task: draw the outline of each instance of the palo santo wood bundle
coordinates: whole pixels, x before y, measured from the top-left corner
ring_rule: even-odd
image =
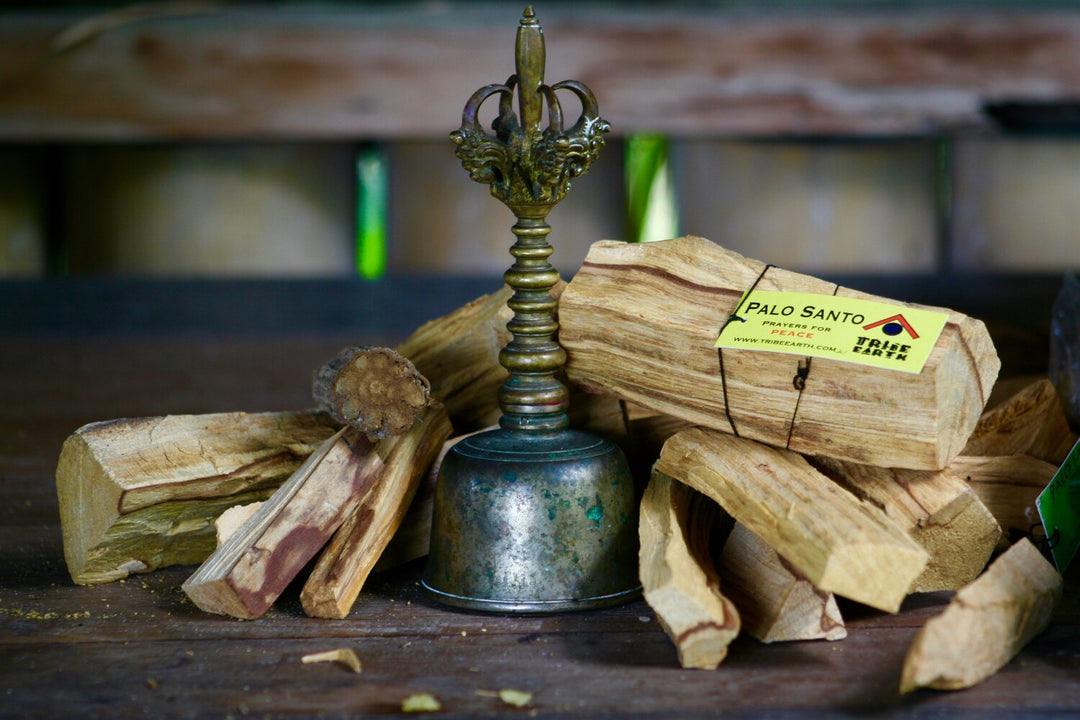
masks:
[[[723,350],[723,374],[714,344],[720,329],[749,288],[844,296],[914,307],[853,291],[812,277],[766,266],[694,236],[639,245],[604,240],[593,245],[582,267],[559,299],[560,342],[568,353],[567,372],[571,381],[697,424],[788,449],[888,467],[941,470],[960,451],[978,419],[1001,366],[983,322],[949,311],[947,322],[920,374],[908,373],[817,357],[807,373],[804,356],[746,350]]]

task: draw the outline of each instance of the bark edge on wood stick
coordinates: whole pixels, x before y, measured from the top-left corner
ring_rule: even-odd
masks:
[[[416,370],[411,361],[390,348],[372,346],[344,347],[335,357],[314,372],[312,394],[319,407],[343,424],[348,424],[375,440],[401,435],[409,430],[422,413],[428,401],[430,386],[428,380]]]

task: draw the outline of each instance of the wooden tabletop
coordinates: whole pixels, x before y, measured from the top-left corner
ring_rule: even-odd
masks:
[[[439,717],[635,717],[676,718],[719,715],[753,717],[1075,717],[1080,714],[1080,572],[1073,566],[1052,626],[1000,672],[980,685],[962,692],[919,691],[902,699],[897,691],[904,652],[920,626],[949,600],[945,593],[912,596],[895,616],[844,603],[849,635],[843,641],[766,645],[741,637],[717,671],[683,670],[649,606],[640,600],[616,609],[550,616],[514,617],[474,614],[443,608],[424,597],[417,584],[422,562],[372,578],[347,620],[307,619],[292,588],[262,620],[241,621],[203,614],[187,601],[179,586],[195,568],[169,568],[99,587],[72,585],[63,560],[53,474],[63,438],[84,423],[119,417],[240,410],[257,411],[307,407],[311,370],[345,344],[399,340],[385,328],[365,331],[363,323],[317,324],[309,331],[253,323],[253,331],[150,323],[130,332],[105,323],[85,328],[18,327],[9,317],[0,324],[0,662],[0,718],[364,717],[401,714],[401,701],[415,693],[430,693],[443,704]],[[364,665],[358,676],[335,664],[301,664],[303,654],[351,647]],[[506,688],[532,693],[530,706],[513,708],[491,694]],[[50,289],[39,288],[29,296],[48,300]],[[19,312],[11,303],[0,305],[0,314]],[[71,308],[70,313],[93,315],[92,308]]]

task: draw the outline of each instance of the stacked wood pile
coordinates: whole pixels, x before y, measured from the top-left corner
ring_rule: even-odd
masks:
[[[713,345],[719,325],[755,280],[762,288],[858,296],[856,292],[748,260],[696,237],[640,246],[598,242],[572,283],[557,287],[575,424],[621,443],[644,475],[640,525],[642,589],[687,667],[717,667],[740,630],[764,642],[843,638],[847,633],[836,596],[895,613],[909,593],[936,590],[957,591],[956,601],[913,644],[903,675],[904,688],[969,686],[996,670],[1047,624],[1062,578],[1025,539],[988,566],[994,552],[1008,547],[1003,531],[1029,531],[1033,499],[1076,440],[1047,381],[1034,384],[989,412],[983,412],[999,366],[983,324],[953,311],[922,372],[910,375],[816,357],[801,386],[792,382],[804,357],[726,350],[722,382]],[[57,470],[66,557],[75,582],[96,584],[169,564],[203,562],[183,588],[204,611],[257,619],[317,554],[300,598],[309,616],[345,618],[373,568],[426,555],[430,522],[430,495],[440,453],[462,433],[489,425],[498,415],[495,390],[505,377],[497,352],[506,339],[506,288],[423,326],[397,348],[347,348],[314,374],[318,412],[157,418],[101,423],[80,428],[66,443]],[[944,648],[964,647],[978,661],[960,665]]]
[[[939,590],[958,591],[944,615],[928,624],[912,646],[903,671],[902,689],[966,687],[991,675],[1047,624],[1063,582],[1050,563],[1024,538],[986,568],[995,550],[1009,547],[1002,530],[1024,534],[1035,524],[1034,499],[1077,440],[1048,381],[1035,383],[990,412],[983,413],[1000,364],[982,323],[952,311],[921,373],[906,375],[824,358],[723,349],[720,359],[712,342],[749,287],[859,297],[860,293],[744,258],[697,237],[644,245],[598,242],[560,299],[561,340],[569,355],[568,374],[580,386],[619,397],[684,424],[654,424],[653,444],[662,446],[641,506],[641,573],[645,596],[659,616],[685,667],[716,667],[741,628],[763,642],[820,638],[838,641],[847,634],[834,596],[895,613],[909,593]]]

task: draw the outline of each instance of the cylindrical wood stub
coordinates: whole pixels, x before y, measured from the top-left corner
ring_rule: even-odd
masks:
[[[566,355],[555,339],[558,325],[554,317],[556,302],[549,292],[560,277],[548,261],[552,249],[547,240],[550,229],[543,215],[528,217],[520,215],[512,230],[517,240],[510,250],[516,261],[504,275],[504,280],[515,292],[507,304],[515,315],[506,326],[513,338],[500,353],[500,362],[512,376],[499,391],[500,407],[503,413],[500,425],[507,429],[556,430],[568,427],[568,390],[555,376],[565,364]]]

